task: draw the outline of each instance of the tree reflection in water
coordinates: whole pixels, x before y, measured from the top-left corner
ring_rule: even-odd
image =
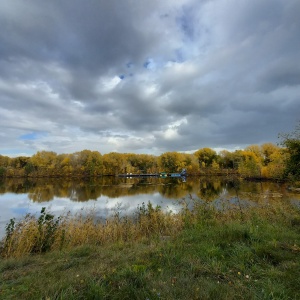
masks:
[[[110,176],[87,180],[71,179],[43,179],[45,178],[34,179],[10,178],[0,182],[0,194],[8,193],[23,194],[27,194],[28,198],[34,202],[41,202],[50,201],[55,198],[66,198],[76,202],[82,202],[92,200],[96,200],[104,196],[110,198],[128,197],[148,194],[151,201],[151,195],[158,193],[164,198],[169,199],[181,199],[190,195],[194,198],[210,202],[218,198],[224,198],[236,197],[238,192],[240,198],[247,198],[247,200],[258,201],[258,198],[263,199],[275,193],[283,195],[287,193],[286,185],[273,182],[252,182],[229,178],[219,177],[189,177],[185,180],[178,178],[121,178]],[[299,199],[300,195],[295,194],[293,199]]]

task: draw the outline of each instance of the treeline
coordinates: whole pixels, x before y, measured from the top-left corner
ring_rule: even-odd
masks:
[[[148,173],[171,172],[180,172],[184,167],[189,175],[214,174],[229,174],[236,173],[243,177],[262,178],[271,178],[282,179],[286,174],[286,170],[290,156],[289,149],[280,147],[271,143],[267,143],[262,145],[252,145],[243,150],[237,150],[233,152],[223,150],[218,153],[210,148],[202,148],[191,154],[175,152],[167,152],[157,156],[144,154],[118,153],[114,152],[102,155],[100,152],[96,151],[85,150],[70,154],[58,154],[54,152],[46,151],[39,151],[31,157],[27,157],[23,156],[12,158],[0,155],[0,177],[89,177],[107,175],[113,175],[125,173],[137,173],[141,174]]]

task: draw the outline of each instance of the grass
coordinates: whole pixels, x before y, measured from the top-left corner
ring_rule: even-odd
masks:
[[[238,210],[224,211],[217,211],[209,207],[195,205],[193,211],[184,210],[179,215],[165,214],[150,205],[138,208],[135,220],[124,219],[117,215],[105,224],[90,223],[89,219],[71,218],[61,219],[53,233],[55,238],[51,240],[51,247],[27,247],[30,243],[41,245],[41,238],[38,229],[30,231],[22,231],[17,223],[14,226],[25,241],[25,233],[36,234],[36,243],[31,242],[25,247],[28,251],[19,251],[22,247],[14,241],[8,254],[4,241],[2,247],[2,259],[0,263],[0,299],[186,299],[300,299],[300,215],[298,211],[281,203],[275,204],[271,207],[256,207],[242,212]],[[68,233],[69,224],[76,225],[76,219],[79,224],[76,230],[71,231],[76,241],[72,243]],[[65,243],[57,243],[56,238],[60,236],[62,223],[65,229]],[[89,231],[94,233],[83,240],[83,236]],[[46,227],[46,212],[41,222]],[[17,233],[10,231],[11,237],[17,238]],[[57,221],[48,217],[52,225]],[[29,218],[32,226],[34,218]],[[86,221],[89,225],[87,229],[84,225]],[[39,221],[35,218],[35,227]],[[96,229],[102,232],[96,234]]]

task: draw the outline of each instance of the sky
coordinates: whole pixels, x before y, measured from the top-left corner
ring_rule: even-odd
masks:
[[[116,151],[122,153],[141,153],[158,155],[168,151],[181,151],[192,152],[204,147],[230,150],[243,149],[249,145],[269,142],[278,143],[278,133],[293,131],[300,119],[300,0],[292,0],[96,0],[53,0],[49,1],[31,0],[0,0],[0,154],[9,156],[32,155],[39,151],[53,151],[57,153],[72,153],[86,149],[98,151],[103,154]]]

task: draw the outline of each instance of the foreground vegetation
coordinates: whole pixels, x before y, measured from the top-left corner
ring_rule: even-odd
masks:
[[[271,206],[262,194],[262,199],[255,208],[244,210],[240,207],[234,207],[230,210],[216,209],[192,199],[182,200],[182,210],[179,214],[165,213],[149,204],[140,206],[132,218],[121,216],[118,211],[106,223],[96,222],[93,213],[86,217],[79,215],[73,217],[67,215],[57,219],[43,209],[39,217],[28,216],[18,223],[10,222],[6,228],[6,236],[1,245],[2,259],[0,263],[1,278],[0,297],[4,299],[91,299],[300,299],[300,214],[298,209],[274,198]],[[187,209],[192,204],[193,210]]]

